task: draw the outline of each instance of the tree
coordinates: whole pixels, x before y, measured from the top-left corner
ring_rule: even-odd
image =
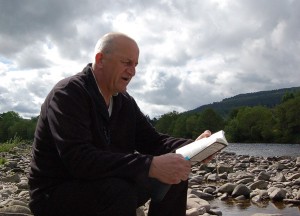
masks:
[[[300,96],[298,96],[293,99],[290,99],[281,104],[276,107],[275,113],[277,121],[276,128],[276,134],[277,140],[278,142],[291,143],[299,143],[300,141],[300,108],[299,110],[300,104]]]
[[[224,128],[224,122],[223,118],[219,115],[212,109],[206,109],[200,114],[198,120],[199,124],[198,127],[198,131],[201,133],[205,131],[207,129],[213,132],[216,132]]]
[[[0,142],[3,142],[15,136],[11,136],[9,127],[10,128],[11,127],[17,122],[21,121],[22,119],[19,115],[19,114],[13,111],[11,111],[4,113],[0,114]]]
[[[231,119],[228,123],[225,129],[229,134],[232,141],[237,142],[268,142],[272,141],[273,128],[274,122],[273,114],[271,110],[265,107],[259,106],[254,107],[247,107],[239,109],[239,110],[235,118]]]
[[[169,134],[171,135],[172,134],[175,122],[177,119],[179,115],[179,113],[175,111],[173,111],[162,115],[157,122],[155,126],[155,127],[159,132]]]

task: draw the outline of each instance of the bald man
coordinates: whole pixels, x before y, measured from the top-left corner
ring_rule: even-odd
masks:
[[[190,162],[184,159],[181,155],[173,153],[177,148],[192,142],[192,140],[174,138],[167,135],[158,133],[140,110],[134,99],[127,92],[127,86],[136,73],[139,56],[139,49],[137,44],[132,38],[120,33],[109,33],[100,38],[96,45],[93,63],[88,64],[80,73],[58,82],[50,92],[42,106],[36,129],[33,147],[33,153],[29,172],[30,200],[30,207],[35,216],[43,216],[86,216],[90,215],[105,216],[135,216],[137,208],[151,198],[149,210],[149,216],[184,216],[186,207],[187,181],[191,166]],[[200,137],[209,136],[211,132],[205,132]],[[159,198],[153,197],[159,193]]]

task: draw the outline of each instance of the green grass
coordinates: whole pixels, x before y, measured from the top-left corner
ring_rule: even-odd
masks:
[[[5,158],[1,158],[0,156],[0,165],[3,165],[6,161],[6,159]]]
[[[13,148],[17,146],[24,141],[20,138],[21,137],[15,136],[16,137],[12,138],[4,143],[2,144],[0,144],[0,152],[8,152]]]

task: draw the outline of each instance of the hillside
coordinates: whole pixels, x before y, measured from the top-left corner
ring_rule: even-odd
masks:
[[[263,91],[251,93],[241,94],[228,98],[223,99],[221,102],[215,102],[211,104],[204,105],[192,110],[188,111],[188,113],[202,112],[202,111],[206,109],[211,108],[224,117],[228,116],[231,111],[236,108],[244,106],[248,106],[251,107],[261,105],[261,106],[265,106],[271,108],[275,106],[280,103],[283,96],[288,92],[293,93],[299,91],[300,91],[300,87],[293,87],[291,88],[286,88],[274,90],[267,91]]]

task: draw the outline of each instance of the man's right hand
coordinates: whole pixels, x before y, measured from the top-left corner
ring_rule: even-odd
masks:
[[[155,178],[164,183],[171,184],[177,184],[188,179],[191,169],[191,165],[190,161],[186,160],[182,155],[173,153],[169,153],[167,154],[158,156],[154,156],[150,167],[149,174],[150,177]]]

